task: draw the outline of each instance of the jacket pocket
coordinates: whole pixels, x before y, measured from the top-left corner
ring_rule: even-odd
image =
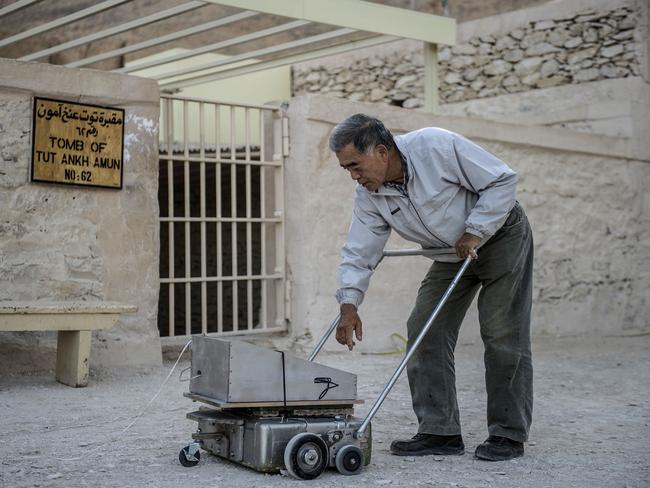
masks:
[[[518,202],[517,202],[513,208],[510,212],[507,218],[502,227],[502,229],[506,229],[511,228],[517,226],[522,223],[523,223],[524,219],[524,214],[522,209]]]

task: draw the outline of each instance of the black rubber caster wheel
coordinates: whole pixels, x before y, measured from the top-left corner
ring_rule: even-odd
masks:
[[[288,443],[284,452],[284,458],[285,466],[289,474],[295,478],[300,479],[308,480],[317,478],[328,467],[329,457],[329,451],[323,439],[317,435],[310,433],[300,433],[293,437]]]
[[[359,474],[361,471],[363,464],[363,454],[360,448],[354,445],[344,445],[336,454],[335,461],[335,465],[340,474],[349,476]]]
[[[194,467],[199,463],[200,459],[200,448],[198,443],[192,443],[180,450],[178,458],[180,463],[185,467]]]

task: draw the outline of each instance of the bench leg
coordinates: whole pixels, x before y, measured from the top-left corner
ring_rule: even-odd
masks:
[[[58,331],[57,349],[56,378],[60,383],[74,387],[82,387],[87,385],[88,381],[90,348],[91,342],[91,331]]]

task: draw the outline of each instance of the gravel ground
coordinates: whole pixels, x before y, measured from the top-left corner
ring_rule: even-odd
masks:
[[[345,477],[331,470],[309,484],[315,487],[364,486],[517,487],[650,487],[650,428],[650,336],[630,338],[584,339],[542,339],[534,343],[535,387],[535,416],[525,456],[509,462],[489,463],[473,459],[473,450],[486,436],[482,357],[480,345],[459,345],[457,353],[457,384],[467,452],[464,456],[405,458],[390,455],[388,448],[392,439],[410,437],[416,429],[405,376],[400,379],[373,422],[374,451],[372,463],[357,477]],[[186,419],[185,414],[198,406],[182,396],[188,384],[178,382],[176,373],[164,387],[159,397],[129,430],[123,431],[159,388],[172,365],[153,370],[120,369],[94,372],[88,388],[74,389],[55,383],[52,372],[0,377],[0,487],[136,487],[221,486],[231,488],[298,486],[299,481],[280,475],[264,475],[208,455],[194,468],[183,468],[177,461],[178,450],[187,443],[196,424]],[[357,408],[359,416],[365,413],[398,363],[399,356],[340,353],[320,356],[320,362],[359,374],[359,394],[367,403]]]

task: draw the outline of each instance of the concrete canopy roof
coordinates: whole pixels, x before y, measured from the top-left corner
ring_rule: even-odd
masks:
[[[183,59],[185,68],[145,75],[158,80],[161,90],[172,91],[199,84],[364,48],[402,39],[422,40],[425,47],[425,78],[431,88],[424,90],[430,107],[435,106],[437,83],[435,44],[454,45],[456,35],[456,23],[453,19],[360,0],[199,0],[194,1],[174,0],[154,2],[156,10],[141,14],[133,7],[134,14],[125,17],[124,10],[136,5],[139,0],[108,0],[88,2],[81,0],[74,11],[36,25],[12,25],[13,34],[0,39],[0,49],[13,45],[20,52],[16,59],[24,61],[46,61],[63,52],[66,56],[63,65],[70,67],[92,67],[98,63],[129,59],[128,63],[112,70],[127,73],[166,64]],[[64,42],[32,43],[33,38],[48,32],[74,28],[75,22],[91,22],[101,13],[105,18],[121,7],[119,23],[110,22],[111,26],[102,28],[100,21]],[[236,34],[213,42],[204,42],[171,55],[163,53],[179,46],[193,36],[236,27]],[[40,0],[18,0],[0,7],[0,19],[22,10],[30,21],[44,17],[36,14]],[[142,35],[142,27],[176,19],[190,12],[194,13],[192,24],[177,30],[158,29],[148,31],[149,36]],[[100,40],[109,48],[91,54],[83,48]],[[212,18],[209,9],[215,6],[226,7],[228,14]],[[199,56],[207,53],[226,54],[208,63]],[[129,39],[117,47],[111,46],[111,39]],[[164,51],[160,56],[150,57],[152,50]]]

